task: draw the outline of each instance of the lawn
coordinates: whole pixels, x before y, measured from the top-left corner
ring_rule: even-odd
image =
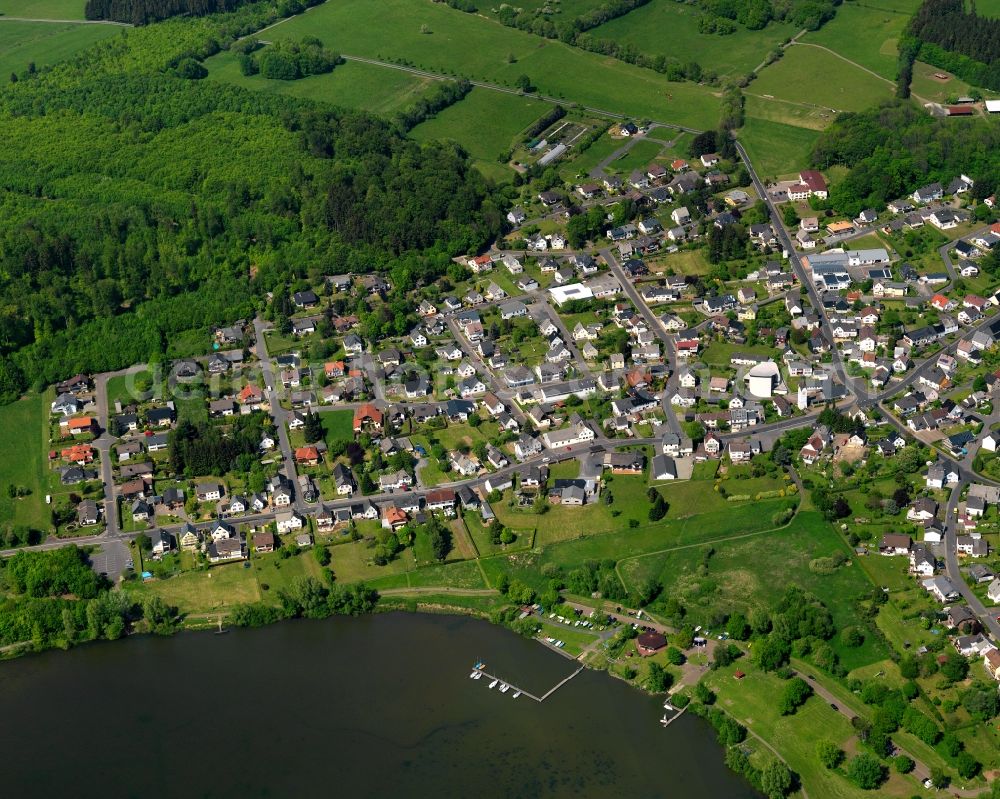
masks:
[[[777,358],[777,351],[764,345],[743,345],[727,341],[711,341],[703,351],[700,360],[710,366],[719,366],[730,367],[730,361],[734,353],[743,352]]]
[[[412,549],[404,549],[391,561],[386,566],[379,566],[372,563],[373,550],[365,540],[349,542],[330,547],[330,552],[332,557],[330,566],[338,581],[348,583],[365,582],[393,575],[402,576],[402,585],[407,585],[404,573],[414,569],[416,565]]]
[[[459,143],[476,159],[489,162],[497,162],[500,155],[505,154],[515,142],[515,137],[552,107],[549,103],[521,96],[504,94],[481,88],[474,88],[465,98],[414,128],[409,135],[418,140],[450,139]]]
[[[339,410],[337,411],[325,412],[320,414],[327,444],[337,441],[354,441],[353,418],[353,410]]]
[[[24,525],[34,529],[47,530],[52,526],[44,501],[48,483],[48,475],[44,458],[47,448],[48,404],[52,398],[49,394],[33,395],[0,407],[0,452],[5,453],[0,471],[0,524]],[[31,493],[19,499],[9,498],[7,490],[8,484],[25,488]]]
[[[844,777],[823,767],[816,755],[816,743],[820,740],[829,740],[843,748],[854,736],[853,729],[845,717],[831,708],[818,697],[811,698],[791,716],[780,716],[775,698],[780,695],[783,681],[776,676],[760,672],[743,660],[732,666],[710,672],[705,681],[717,693],[719,706],[773,746],[800,777],[807,789],[810,799],[844,799],[873,795],[857,788]],[[894,774],[877,792],[878,796],[904,797],[920,793],[915,779]],[[734,679],[733,673],[738,668],[747,674],[740,680]],[[752,736],[748,741],[752,747],[755,743]]]
[[[810,156],[812,149],[820,134],[817,130],[794,126],[766,119],[748,116],[738,135],[757,171],[762,175],[775,177],[795,173],[810,163]]]
[[[137,381],[144,385],[151,384],[152,371],[144,370],[139,372],[120,375],[109,378],[106,384],[106,391],[109,413],[114,414],[116,402],[121,402],[122,406],[144,400],[144,394],[149,394],[150,388],[145,392],[140,392],[137,387]]]
[[[890,80],[895,80],[898,54],[897,48],[898,40],[921,0],[896,0],[892,2],[879,2],[871,5],[858,2],[844,3],[838,7],[836,17],[817,31],[809,31],[800,41],[822,45]]]
[[[654,270],[686,276],[691,275],[706,275],[711,271],[712,265],[707,261],[703,248],[684,250],[666,256],[662,258],[657,258],[653,266]]]
[[[30,62],[39,67],[46,66],[68,58],[80,50],[108,37],[121,33],[123,29],[119,26],[107,25],[85,25],[69,23],[64,24],[47,22],[23,22],[8,21],[0,23],[0,73],[7,74],[25,72]]]
[[[178,607],[183,614],[206,613],[227,608],[239,603],[258,601],[261,595],[253,570],[247,568],[243,562],[216,566],[204,571],[189,571],[167,579],[137,583],[133,587],[137,592],[158,594],[170,605]]]
[[[321,578],[322,569],[310,550],[306,549],[295,557],[283,558],[277,553],[254,555],[251,561],[253,574],[260,590],[261,597],[266,601],[274,603],[278,602],[278,591],[290,589],[293,580],[300,577],[310,577]]]
[[[567,178],[571,180],[579,174],[589,174],[602,161],[622,146],[623,140],[604,135],[595,142],[575,159],[567,163],[563,170]]]
[[[627,176],[634,170],[639,169],[644,170],[659,154],[662,149],[662,144],[649,140],[637,140],[627,152],[617,159],[608,164],[607,171]]]
[[[893,96],[893,84],[875,77],[828,51],[815,47],[800,45],[789,48],[782,59],[762,70],[752,87],[755,95],[771,95],[776,98],[801,103],[807,106],[822,106],[839,111],[860,111]]]
[[[739,25],[733,34],[723,36],[698,32],[698,21],[703,12],[695,5],[679,3],[674,0],[653,0],[649,4],[608,22],[589,32],[597,38],[613,40],[621,44],[632,45],[639,50],[650,55],[663,55],[681,62],[695,61],[723,75],[745,75],[759,65],[770,51],[774,49],[785,39],[798,32],[791,24],[772,22],[762,30],[751,31]]]
[[[534,524],[519,529],[511,528],[516,537],[515,541],[508,545],[492,543],[491,531],[481,523],[479,514],[473,511],[464,514],[464,522],[478,552],[483,557],[499,554],[505,554],[531,548],[534,540]]]
[[[222,81],[253,90],[287,95],[304,99],[326,102],[335,105],[365,110],[375,114],[389,116],[413,104],[438,83],[435,79],[381,66],[353,61],[337,66],[332,72],[292,81],[270,80],[259,75],[245,76],[241,73],[235,54],[225,51],[205,61],[211,79]]]
[[[35,19],[84,20],[84,12],[85,0],[0,0],[0,15],[8,17],[17,17]]]
[[[268,40],[299,39],[307,35],[318,36],[328,47],[347,54],[408,63],[416,68],[511,86],[522,73],[528,76],[539,92],[604,110],[704,128],[714,128],[718,121],[719,101],[711,89],[688,83],[669,83],[657,73],[510,28],[483,17],[455,12],[446,6],[417,0],[384,0],[378,4],[364,0],[338,0],[314,8],[267,31]]]

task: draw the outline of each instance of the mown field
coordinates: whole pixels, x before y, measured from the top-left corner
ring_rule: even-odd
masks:
[[[759,174],[763,176],[779,176],[795,173],[809,164],[809,157],[813,147],[820,134],[816,130],[748,116],[743,127],[739,133],[739,138]]]
[[[346,54],[407,63],[431,71],[513,86],[518,76],[526,74],[541,93],[610,111],[708,129],[718,122],[719,100],[711,89],[688,83],[668,83],[662,75],[500,25],[486,18],[455,11],[445,5],[412,0],[384,0],[378,4],[362,0],[337,0],[314,8],[267,31],[267,40],[298,39],[308,35],[319,37],[327,46]]]
[[[474,88],[464,99],[414,128],[410,135],[418,140],[450,139],[459,143],[477,160],[497,163],[498,156],[510,148],[518,134],[547,111],[552,105],[543,101],[521,96],[504,94],[481,88]]]
[[[698,21],[702,13],[697,6],[679,3],[674,0],[652,0],[652,2],[590,31],[593,36],[635,46],[638,50],[651,55],[661,54],[682,62],[697,61],[705,71],[710,70],[723,75],[742,75],[750,72],[763,62],[768,53],[797,32],[791,24],[773,22],[761,31],[751,31],[739,26],[735,33],[728,35],[703,34],[698,31]]]
[[[826,50],[805,45],[789,47],[782,59],[763,70],[751,86],[749,91],[758,96],[770,95],[778,99],[800,103],[807,107],[819,106],[840,111],[855,111],[862,110],[893,96],[893,85],[870,74]]]
[[[0,0],[0,16],[38,19],[83,20],[85,0]]]
[[[817,31],[811,31],[801,37],[801,41],[825,46],[845,57],[891,80],[895,80],[897,63],[897,43],[913,12],[920,5],[920,0],[887,0],[883,2],[851,2],[841,4],[837,9],[836,17]]]
[[[0,74],[6,75],[26,71],[30,62],[39,67],[49,65],[70,57],[80,50],[110,36],[121,34],[123,30],[121,26],[107,25],[87,25],[71,23],[0,21]]]
[[[50,521],[44,502],[48,478],[44,457],[47,440],[48,400],[47,395],[33,395],[11,404],[0,406],[0,451],[4,457],[0,480],[0,525],[25,525],[38,529],[49,528]],[[8,494],[8,485],[26,488],[31,494],[13,500]]]
[[[434,79],[415,75],[406,72],[364,63],[350,61],[337,67],[331,73],[309,77],[295,81],[270,80],[259,75],[245,76],[241,73],[235,55],[228,52],[223,52],[205,61],[211,79],[227,82],[253,90],[281,94],[328,103],[349,108],[364,109],[376,114],[389,116],[410,105],[436,83]]]

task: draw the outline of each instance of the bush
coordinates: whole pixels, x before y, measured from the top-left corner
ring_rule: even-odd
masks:
[[[817,756],[821,764],[826,768],[831,770],[836,768],[844,761],[845,753],[841,749],[832,742],[828,740],[822,740],[817,743],[816,748]]]
[[[911,772],[915,765],[914,761],[910,758],[904,755],[899,755],[893,759],[893,766],[896,772],[902,774],[907,774]]]
[[[862,790],[873,790],[879,787],[884,781],[886,777],[885,770],[880,761],[872,755],[867,753],[862,753],[853,757],[847,767],[846,776]]]
[[[788,681],[785,686],[782,695],[779,708],[782,715],[791,715],[812,695],[813,691],[811,687],[802,678],[796,677]]]

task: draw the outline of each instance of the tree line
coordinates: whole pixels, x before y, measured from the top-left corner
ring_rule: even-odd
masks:
[[[965,0],[925,0],[910,19],[908,34],[921,42],[919,58],[929,63],[952,72],[970,83],[992,89],[1000,89],[1000,19],[978,15],[974,3],[966,10]]]
[[[233,11],[254,1],[252,0],[87,0],[84,11],[86,20],[109,20],[138,25],[143,25],[177,16],[200,16]],[[280,4],[285,16],[300,13],[308,7],[317,4],[324,0],[283,0]]]
[[[84,550],[68,545],[50,552],[20,552],[9,559],[0,560],[0,645],[26,643],[36,651],[55,646],[65,647],[85,641],[120,638],[130,629],[143,629],[158,633],[168,633],[176,628],[176,611],[155,595],[140,600],[126,591],[113,590],[108,580],[95,572]]]

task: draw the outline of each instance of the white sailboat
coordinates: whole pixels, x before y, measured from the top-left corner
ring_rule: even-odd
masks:
[[[498,679],[494,679],[489,685],[489,688],[492,689],[497,685],[499,681]]]

